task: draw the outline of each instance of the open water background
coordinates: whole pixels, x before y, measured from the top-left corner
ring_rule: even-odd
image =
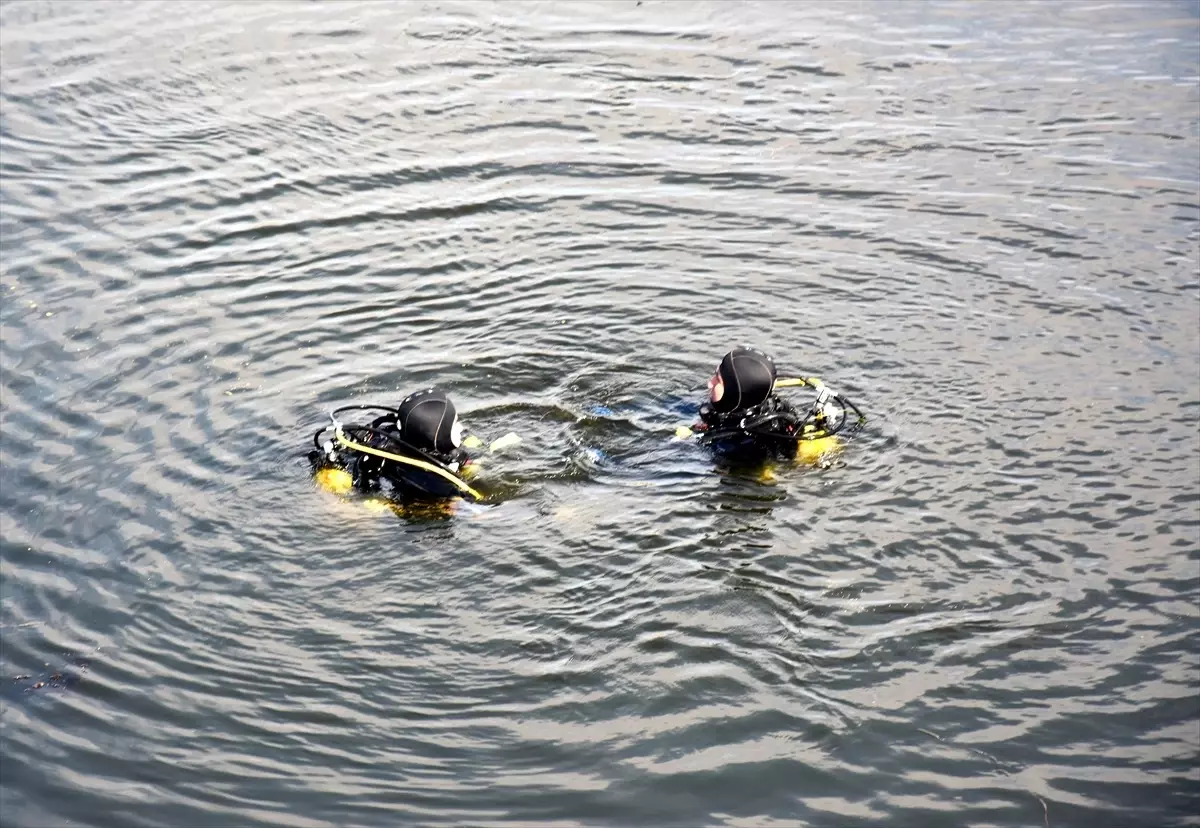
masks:
[[[1194,2],[329,3],[63,2],[0,5],[0,369],[0,821],[6,826],[910,826],[1200,826],[1200,205],[1200,7]],[[376,511],[315,489],[302,459],[310,434],[338,402],[389,402],[436,381],[482,434],[521,433],[522,446],[485,462],[495,503],[442,517]],[[790,372],[821,376],[859,402],[871,421],[833,469],[775,469],[773,478],[729,472],[671,434],[725,349],[745,340],[770,351]]]

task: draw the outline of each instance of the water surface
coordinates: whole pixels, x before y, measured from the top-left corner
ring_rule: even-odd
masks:
[[[1198,609],[1200,598],[1200,17],[1195,3],[383,3],[63,2],[0,6],[0,416],[0,746],[0,822],[14,826],[1071,826],[1200,825]],[[386,402],[436,381],[479,432],[522,434],[521,448],[491,462],[496,503],[439,520],[374,511],[314,489],[302,459],[309,435],[337,403]],[[833,469],[777,469],[772,480],[728,472],[670,433],[726,348],[744,340],[769,350],[788,371],[821,376],[857,400],[872,421]]]

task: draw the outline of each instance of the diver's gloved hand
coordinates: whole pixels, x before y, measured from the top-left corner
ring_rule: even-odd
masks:
[[[493,441],[487,447],[487,453],[494,453],[519,444],[523,441],[515,432],[509,432]],[[484,447],[484,442],[480,437],[474,434],[468,434],[462,441],[461,446],[465,449],[474,450]]]
[[[521,438],[514,432],[509,432],[487,445],[487,454],[491,455],[521,443]],[[475,455],[464,461],[459,471],[464,477],[473,478],[481,472],[481,461],[485,458],[477,453]],[[475,452],[484,447],[484,442],[478,435],[468,434],[461,440],[461,448]]]
[[[509,432],[494,441],[488,446],[489,453],[494,453],[520,444],[523,440],[514,432]]]

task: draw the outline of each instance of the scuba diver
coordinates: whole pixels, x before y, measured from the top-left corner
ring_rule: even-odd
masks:
[[[853,403],[815,378],[778,378],[774,360],[761,350],[747,346],[739,346],[726,354],[708,383],[709,399],[699,407],[699,421],[690,427],[682,426],[675,431],[679,438],[696,435],[700,443],[710,447],[719,454],[746,460],[793,459],[814,463],[840,447],[839,435],[849,435],[861,429],[867,419]],[[816,391],[816,399],[806,406],[797,406],[781,398],[775,390],[786,387],[804,387]]]
[[[317,480],[324,488],[339,494],[348,493],[351,489],[403,500],[444,500],[462,496],[479,502],[485,497],[462,479],[472,472],[472,458],[466,449],[482,446],[479,438],[465,434],[454,405],[444,392],[431,388],[408,395],[397,408],[373,405],[347,405],[330,412],[331,422],[313,435],[314,450],[308,455]],[[344,424],[338,418],[340,414],[352,410],[382,413],[367,424]],[[516,435],[508,435],[502,439],[511,444]],[[500,440],[490,447],[495,450]]]

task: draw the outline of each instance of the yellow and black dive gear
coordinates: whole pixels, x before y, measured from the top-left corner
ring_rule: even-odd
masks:
[[[711,446],[723,453],[739,453],[756,449],[791,457],[804,462],[815,462],[841,447],[840,438],[855,433],[865,425],[866,417],[850,400],[827,386],[818,378],[779,378],[774,381],[772,391],[765,401],[752,407],[725,413],[716,412],[708,403],[701,406],[699,423],[692,427],[680,426],[675,433],[680,438],[696,436],[701,444]],[[815,400],[806,408],[794,406],[773,393],[781,388],[809,387],[818,393]]]
[[[352,489],[380,491],[400,497],[423,499],[445,499],[455,497],[467,497],[478,502],[485,497],[459,476],[471,460],[465,451],[456,447],[452,452],[435,452],[418,449],[403,438],[395,425],[403,413],[398,409],[375,405],[347,405],[330,412],[331,423],[320,428],[313,436],[314,450],[309,454],[318,482],[325,488],[336,493],[347,493]],[[384,412],[369,425],[343,424],[338,416],[352,410]],[[479,443],[469,438],[463,444]]]

